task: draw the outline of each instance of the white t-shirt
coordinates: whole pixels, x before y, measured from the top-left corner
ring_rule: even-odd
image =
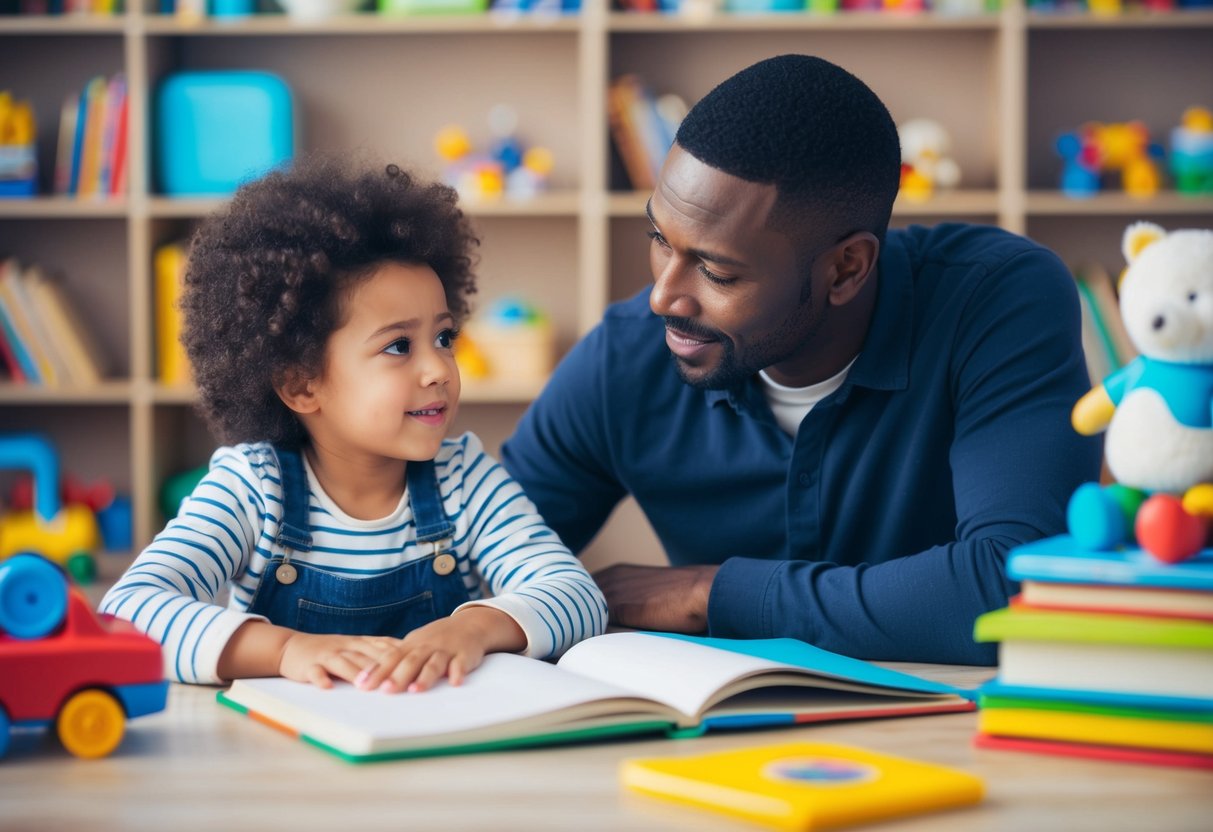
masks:
[[[850,363],[834,376],[816,384],[797,388],[784,386],[772,380],[765,370],[759,372],[765,396],[777,422],[781,429],[792,437],[796,436],[800,424],[815,405],[840,388],[856,359],[852,359]]]

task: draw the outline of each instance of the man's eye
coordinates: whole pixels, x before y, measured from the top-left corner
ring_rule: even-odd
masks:
[[[711,282],[724,285],[734,282],[737,278],[732,278],[719,275],[711,271],[701,263],[696,267],[703,277]]]
[[[442,349],[451,349],[459,335],[458,330],[446,329],[437,334],[435,341],[435,346]]]
[[[661,233],[655,230],[649,230],[646,234],[650,240],[655,241],[661,248],[668,248],[669,245]]]
[[[408,355],[410,351],[410,341],[406,338],[400,338],[390,343],[383,351],[388,354],[395,355]]]

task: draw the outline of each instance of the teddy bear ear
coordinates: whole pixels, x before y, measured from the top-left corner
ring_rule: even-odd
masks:
[[[1122,240],[1122,252],[1127,262],[1131,263],[1150,245],[1166,236],[1166,230],[1159,225],[1148,222],[1142,221],[1131,224],[1126,230]]]

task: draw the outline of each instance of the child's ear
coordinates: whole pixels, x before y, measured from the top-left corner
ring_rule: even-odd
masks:
[[[314,391],[313,380],[295,370],[291,370],[286,372],[282,378],[274,383],[274,389],[280,399],[289,409],[298,414],[305,414],[314,412],[318,407],[318,402]]]

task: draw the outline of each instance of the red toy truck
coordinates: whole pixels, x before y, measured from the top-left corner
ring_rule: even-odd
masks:
[[[94,615],[81,591],[69,586],[63,571],[38,555],[22,553],[0,563],[0,758],[6,753],[11,728],[55,726],[58,737],[69,752],[81,758],[103,757],[115,750],[124,735],[126,719],[163,710],[167,695],[159,643],[136,631],[128,622]]]

